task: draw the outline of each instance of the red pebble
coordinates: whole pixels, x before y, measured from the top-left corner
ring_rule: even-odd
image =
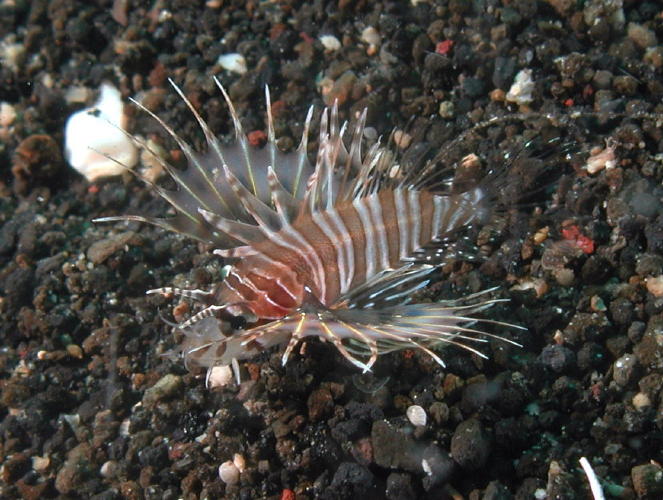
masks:
[[[294,491],[289,489],[284,489],[282,492],[281,496],[281,500],[296,500],[296,496]]]
[[[581,233],[577,225],[571,225],[573,226],[568,226],[562,229],[562,233],[563,237],[567,240],[576,240]]]
[[[447,39],[436,44],[436,50],[435,48],[436,53],[444,55],[448,54],[452,49],[455,43],[453,40]]]
[[[590,238],[582,234],[579,229],[577,225],[572,225],[566,227],[562,229],[562,233],[563,237],[567,240],[574,241],[579,248],[586,254],[590,254],[594,253],[595,249],[595,245],[594,241]]]
[[[267,141],[267,136],[264,131],[258,130],[247,133],[247,138],[250,144],[255,147],[260,147]]]
[[[595,244],[593,240],[586,236],[580,235],[576,240],[577,246],[586,254],[592,254],[595,249]]]

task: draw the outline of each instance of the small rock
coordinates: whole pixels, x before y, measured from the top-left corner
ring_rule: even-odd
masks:
[[[128,168],[132,168],[138,160],[138,151],[135,145],[122,129],[126,126],[126,118],[120,92],[110,84],[103,84],[99,99],[94,106],[74,113],[68,118],[65,128],[65,156],[69,164],[91,182],[102,177],[122,174]]]
[[[387,478],[385,494],[388,500],[407,500],[416,498],[415,492],[412,483],[412,479],[409,474],[393,472]]]
[[[228,71],[233,72],[239,74],[244,74],[248,71],[247,66],[246,60],[241,54],[235,53],[231,53],[227,54],[223,54],[218,57],[217,62],[222,68]]]
[[[334,81],[331,87],[323,96],[323,100],[327,106],[332,106],[336,101],[340,107],[347,101],[351,94],[353,87],[357,81],[357,77],[354,72],[348,70],[342,74],[339,78]]]
[[[385,420],[375,421],[372,427],[371,434],[371,438],[373,446],[373,454],[375,462],[381,467],[395,469],[403,469],[411,472],[420,473],[422,470],[421,463],[421,459],[419,447],[412,437],[393,426]]]
[[[146,407],[151,407],[161,400],[171,398],[181,393],[183,386],[183,382],[181,377],[173,374],[167,374],[162,378],[153,386],[145,391],[142,401]]]
[[[491,449],[490,440],[481,423],[478,419],[471,418],[459,424],[455,431],[451,441],[451,455],[455,462],[459,464],[463,469],[474,470],[480,469],[485,463],[490,453]]]
[[[120,233],[109,238],[98,241],[92,244],[87,251],[87,257],[93,264],[97,265],[102,263],[113,254],[123,249],[136,234],[132,231],[128,231]]]
[[[631,473],[631,478],[638,498],[660,498],[663,493],[663,471],[660,466],[652,464],[644,464],[632,468]]]
[[[660,297],[663,296],[663,275],[659,275],[659,276],[647,278],[646,281],[646,285],[647,289],[650,293],[656,297]]]
[[[406,414],[409,420],[413,425],[422,427],[426,425],[427,420],[427,416],[425,410],[421,406],[417,405],[412,405],[406,409]]]
[[[618,385],[624,387],[634,382],[638,374],[638,366],[639,366],[637,358],[632,354],[625,354],[615,361],[613,368],[613,378]]]
[[[312,422],[317,422],[330,413],[333,408],[333,398],[331,392],[325,388],[314,390],[310,395],[307,402],[309,417]]]
[[[630,22],[627,27],[627,36],[638,46],[643,49],[656,46],[658,42],[656,34],[651,30],[644,26],[633,22]]]
[[[218,469],[219,478],[226,484],[230,485],[234,485],[239,482],[240,472],[234,463],[230,459],[220,465]]]
[[[14,190],[21,195],[27,193],[31,185],[46,185],[57,181],[61,174],[64,164],[60,148],[54,139],[48,135],[32,135],[23,140],[16,148],[12,168],[12,173],[14,177]]]
[[[561,373],[571,368],[575,365],[576,357],[574,352],[567,348],[561,345],[549,345],[544,348],[540,356],[541,362],[546,366],[547,366],[557,373]]]
[[[368,498],[372,498],[377,492],[374,487],[375,479],[372,473],[365,467],[353,462],[344,462],[339,465],[330,484],[330,489],[334,491],[337,496],[333,498],[358,498],[363,497]]]
[[[506,100],[520,105],[532,103],[533,99],[532,93],[534,90],[535,85],[532,79],[532,71],[528,69],[524,69],[517,74],[512,85],[506,95]]]
[[[88,443],[82,443],[71,449],[67,454],[67,459],[57,473],[55,480],[55,488],[61,493],[65,495],[72,492],[84,481],[85,475],[91,472],[91,463],[92,449]]]
[[[320,35],[319,39],[326,51],[332,52],[340,49],[342,45],[338,38],[332,35]]]

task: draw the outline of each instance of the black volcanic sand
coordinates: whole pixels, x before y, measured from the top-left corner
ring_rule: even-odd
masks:
[[[591,495],[578,459],[585,455],[602,481],[607,498],[663,498],[663,209],[662,116],[663,11],[657,2],[530,0],[382,2],[272,2],[98,1],[4,1],[0,7],[0,101],[6,103],[0,125],[1,198],[0,203],[0,392],[0,495],[4,498],[243,498],[359,498],[586,499]],[[472,152],[483,171],[501,165],[520,173],[500,186],[500,220],[468,235],[466,257],[452,259],[422,299],[450,298],[497,286],[496,296],[512,299],[485,312],[486,317],[527,326],[528,331],[486,326],[523,344],[521,349],[496,340],[479,346],[489,359],[451,348],[443,352],[448,367],[442,369],[422,352],[404,351],[381,356],[372,375],[361,375],[330,346],[312,340],[283,367],[276,349],[242,364],[243,383],[208,391],[201,373],[188,373],[182,362],[162,356],[178,342],[162,317],[186,313],[186,305],[144,291],[157,286],[207,287],[219,279],[222,262],[202,245],[143,224],[91,224],[93,217],[133,213],[165,215],[168,206],[131,175],[90,184],[62,161],[65,118],[84,105],[67,97],[74,86],[90,88],[89,106],[103,80],[115,83],[125,97],[138,97],[196,146],[203,140],[193,118],[165,79],[175,80],[219,135],[229,136],[232,121],[211,76],[216,74],[228,89],[247,131],[265,131],[263,86],[270,84],[279,145],[286,150],[297,145],[307,107],[339,100],[342,119],[368,108],[368,124],[385,137],[395,126],[412,136],[409,151],[437,153],[440,164],[451,168]],[[169,159],[177,163],[178,151],[155,122],[130,106],[130,130],[159,143]],[[535,86],[530,104],[505,103],[505,95],[521,69],[531,69]],[[611,139],[614,167],[589,174],[582,166]],[[246,463],[237,484],[225,485],[217,469],[239,453]],[[219,69],[219,54],[243,53],[250,71],[241,76]],[[405,413],[415,403],[427,412],[427,424],[414,428]],[[333,33],[343,46],[326,52],[318,37]],[[360,35],[369,26],[379,33],[380,46],[369,46]],[[505,115],[514,118],[471,130],[480,122]],[[315,151],[317,126],[313,127],[310,150]],[[533,137],[541,144],[522,148]]]

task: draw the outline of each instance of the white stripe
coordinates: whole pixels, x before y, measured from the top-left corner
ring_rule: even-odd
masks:
[[[411,243],[413,252],[420,248],[420,240],[421,222],[419,198],[420,191],[415,190],[409,190],[408,193],[409,211],[412,223],[412,236]]]
[[[264,297],[267,302],[276,307],[280,309],[287,309],[281,305],[276,303],[269,295],[267,291],[259,289],[247,276],[242,277],[237,273],[232,270],[229,274],[234,276],[239,282],[251,290],[258,295]]]
[[[346,279],[346,270],[347,268],[345,260],[345,254],[339,241],[339,237],[334,232],[323,216],[321,212],[313,212],[312,217],[313,221],[328,239],[329,239],[335,250],[338,270],[338,275],[331,272],[332,276],[327,276],[326,271],[324,276],[333,279],[338,279],[340,290]]]
[[[460,226],[464,225],[464,223],[458,224],[459,219],[465,214],[465,210],[463,208],[464,203],[455,199],[452,207],[449,211],[448,220],[445,229],[448,233]]]
[[[275,283],[279,287],[296,302],[300,300],[281,280],[281,279],[268,272],[265,272],[265,266],[255,266],[251,268],[251,272]],[[296,283],[300,283],[298,277],[294,271],[280,262],[261,254],[264,257],[272,263],[278,266],[288,270]]]
[[[399,256],[401,260],[406,259],[409,255],[409,219],[406,205],[402,190],[398,188],[394,190],[394,196],[396,211],[396,218],[398,223],[399,237]]]
[[[442,219],[442,215],[445,209],[447,209],[447,199],[444,197],[435,195],[433,196],[434,210],[433,221],[432,238],[434,239],[439,237],[441,232]]]
[[[313,279],[321,295],[320,299],[324,304],[326,292],[326,285],[324,279],[324,272],[322,262],[320,258],[311,245],[290,225],[286,225],[277,233],[265,228],[263,229],[268,239],[279,245],[294,251],[300,255],[307,264],[313,274]],[[287,236],[296,241],[299,245],[290,243],[282,237]],[[305,252],[302,247],[306,250]]]
[[[381,270],[387,269],[390,267],[389,258],[389,249],[386,236],[386,229],[382,214],[382,209],[380,200],[377,194],[373,194],[368,198],[368,202],[374,221],[374,226],[378,239],[378,246],[381,256]]]
[[[333,207],[326,212],[330,219],[335,225],[344,248],[346,260],[348,267],[346,271],[346,280],[341,285],[341,292],[344,293],[348,291],[354,278],[355,270],[355,259],[354,250],[352,242],[352,238],[347,229],[342,219]]]
[[[372,222],[368,211],[367,211],[362,198],[353,201],[352,205],[353,205],[360,219],[364,232],[366,245],[365,252],[365,263],[366,269],[365,278],[367,279],[375,274],[375,245]]]

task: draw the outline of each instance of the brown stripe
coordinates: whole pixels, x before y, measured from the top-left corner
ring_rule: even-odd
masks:
[[[391,267],[398,267],[400,261],[399,254],[399,223],[404,223],[396,218],[401,217],[405,218],[405,214],[397,214],[394,197],[394,191],[390,189],[382,191],[379,196],[382,209],[382,217],[384,222],[389,250],[389,261]]]
[[[433,236],[432,233],[433,231],[432,222],[434,210],[433,195],[426,191],[422,191],[420,194],[419,200],[421,223],[421,235],[420,240],[423,247],[432,241]]]
[[[323,277],[326,285],[325,298],[325,303],[332,303],[337,299],[340,294],[340,285],[339,274],[337,268],[337,254],[336,249],[330,238],[326,236],[310,215],[302,218],[293,226],[310,245],[317,254],[322,262],[323,266]]]

